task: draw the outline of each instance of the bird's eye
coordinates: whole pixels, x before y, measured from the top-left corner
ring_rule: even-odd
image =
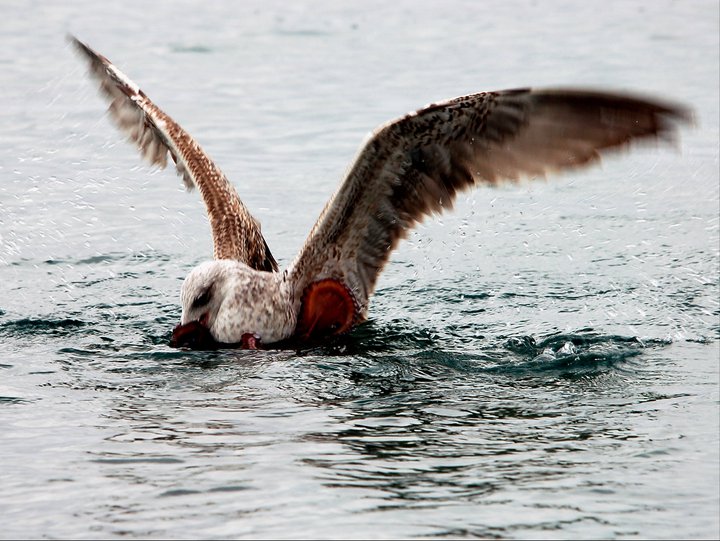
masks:
[[[199,295],[193,300],[191,307],[193,309],[197,309],[201,308],[207,304],[210,300],[212,292],[212,288],[208,287]]]

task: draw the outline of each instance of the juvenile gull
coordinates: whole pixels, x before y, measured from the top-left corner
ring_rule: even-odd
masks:
[[[262,235],[259,222],[248,212],[231,183],[191,136],[158,107],[109,60],[72,36],[68,38],[90,63],[91,72],[110,101],[109,112],[150,163],[165,166],[169,154],[188,188],[198,187],[205,204],[213,232],[214,259],[191,270],[181,289],[182,321],[174,330],[170,345],[209,348],[232,344],[247,348],[312,342],[347,332],[367,318],[368,306],[379,274],[396,245],[425,216],[451,208],[457,193],[476,185],[518,181],[521,177],[544,177],[547,173],[595,163],[605,150],[625,148],[633,140],[672,139],[680,122],[690,120],[690,111],[679,105],[630,95],[590,89],[518,89],[478,93],[434,103],[378,127],[365,142],[335,194],[329,199],[295,260],[281,273]]]

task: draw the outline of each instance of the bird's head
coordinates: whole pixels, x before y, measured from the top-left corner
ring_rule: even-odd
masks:
[[[213,349],[223,344],[247,347],[255,347],[261,343],[271,343],[287,337],[289,325],[287,318],[289,303],[279,280],[279,274],[254,270],[241,262],[232,260],[213,260],[201,264],[193,269],[184,280],[181,291],[182,312],[181,324],[174,329],[171,344],[176,347],[188,346],[197,349]]]

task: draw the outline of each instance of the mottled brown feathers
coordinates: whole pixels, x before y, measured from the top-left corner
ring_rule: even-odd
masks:
[[[425,216],[451,208],[458,193],[479,183],[495,184],[591,164],[605,151],[620,149],[637,140],[670,139],[676,134],[678,122],[690,120],[690,111],[680,106],[635,96],[586,90],[561,89],[537,90],[527,88],[495,92],[483,92],[436,103],[379,127],[364,145],[334,196],[329,200],[294,262],[283,275],[258,273],[229,261],[218,261],[194,269],[183,286],[183,326],[176,334],[185,342],[208,344],[211,335],[188,324],[210,318],[206,309],[193,310],[192,299],[207,289],[206,280],[233,282],[222,298],[212,298],[218,315],[211,325],[214,340],[243,343],[243,336],[255,337],[259,323],[272,340],[286,340],[294,333],[300,339],[343,332],[364,319],[379,274],[397,243]],[[245,208],[232,185],[193,139],[110,62],[76,39],[70,39],[90,62],[92,72],[110,101],[110,114],[151,163],[164,166],[169,153],[188,187],[198,186],[206,205],[213,233],[215,258],[241,260],[254,270],[278,270],[257,222]]]
[[[299,283],[298,291],[304,291],[304,284],[331,276],[343,276],[364,313],[378,276],[393,249],[415,224],[427,215],[451,208],[458,192],[479,183],[494,184],[526,177],[543,176],[549,172],[587,164],[597,160],[603,150],[622,147],[631,140],[672,137],[678,121],[689,119],[691,113],[681,107],[625,95],[579,90],[516,90],[480,93],[433,104],[380,127],[362,149],[334,197],[327,205],[290,270],[290,277]]]
[[[189,134],[153,103],[139,88],[106,58],[70,35],[69,39],[89,61],[92,75],[99,81],[101,90],[110,100],[109,112],[112,118],[139,148],[144,158],[154,165],[165,167],[169,153],[188,190],[197,185],[205,203],[212,230],[215,259],[231,259],[238,260],[257,270],[277,271],[278,267],[261,233],[260,226],[241,201],[235,189],[222,172]]]

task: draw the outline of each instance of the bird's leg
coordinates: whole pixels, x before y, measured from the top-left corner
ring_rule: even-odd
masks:
[[[261,343],[260,338],[258,335],[251,333],[246,333],[242,335],[241,340],[242,348],[247,349],[256,350],[261,349]]]

